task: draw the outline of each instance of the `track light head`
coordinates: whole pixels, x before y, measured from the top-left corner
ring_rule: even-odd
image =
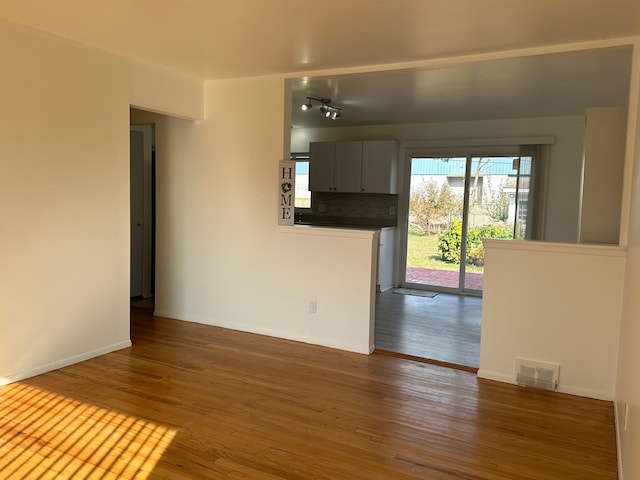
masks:
[[[321,105],[319,109],[320,113],[326,118],[331,118],[329,119],[335,120],[341,117],[341,108],[336,106],[332,105],[330,99],[310,97],[306,97],[307,103],[301,104],[301,109],[304,111],[311,110],[313,107],[313,101],[320,103]]]
[[[303,111],[304,111],[312,109],[313,105],[312,106],[311,100],[308,96],[307,99],[307,103],[303,104],[301,107]]]

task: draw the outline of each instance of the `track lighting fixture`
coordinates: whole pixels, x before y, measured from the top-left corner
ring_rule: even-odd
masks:
[[[307,97],[307,103],[304,103],[301,107],[303,111],[311,110],[313,107],[313,101],[320,103],[319,111],[325,118],[329,118],[335,120],[341,118],[341,112],[342,108],[332,105],[330,99],[320,99],[312,97]]]

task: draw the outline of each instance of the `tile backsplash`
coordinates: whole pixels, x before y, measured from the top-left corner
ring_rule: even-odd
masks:
[[[373,225],[395,226],[397,222],[398,196],[394,194],[343,193],[323,192],[312,192],[312,210],[313,218],[346,223],[369,223]]]

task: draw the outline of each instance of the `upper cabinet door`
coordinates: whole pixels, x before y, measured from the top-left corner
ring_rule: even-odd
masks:
[[[335,183],[335,190],[339,192],[361,192],[361,176],[362,162],[363,142],[359,141],[353,142],[336,142]]]
[[[382,193],[393,194],[397,193],[397,160],[398,144],[394,141],[365,141],[363,145],[362,175],[361,182],[362,192],[371,193]]]
[[[320,191],[327,192],[335,190],[335,174],[336,146],[336,142],[311,142],[310,147],[309,180],[309,191]]]
[[[356,192],[375,193],[397,193],[397,163],[398,145],[396,141],[383,141],[314,142],[310,144],[309,190],[319,192],[339,192],[352,193]]]

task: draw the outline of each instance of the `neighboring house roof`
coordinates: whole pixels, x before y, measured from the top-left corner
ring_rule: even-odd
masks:
[[[464,175],[465,158],[456,157],[449,159],[454,161],[433,161],[433,158],[412,158],[411,171],[411,175]],[[516,175],[518,171],[513,168],[513,160],[519,157],[485,157],[492,161],[485,163],[481,165],[480,175]],[[530,162],[522,162],[521,175],[528,175],[530,172]],[[474,175],[478,164],[478,159],[474,158],[472,161],[471,171]]]

